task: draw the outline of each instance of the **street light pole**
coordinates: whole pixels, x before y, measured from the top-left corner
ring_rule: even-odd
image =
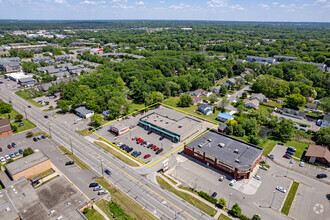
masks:
[[[102,178],[104,178],[103,165],[103,160],[101,158],[101,168]]]
[[[287,177],[290,165],[290,162],[289,162],[287,170],[285,177]]]
[[[49,123],[49,132],[51,139],[52,137],[51,132],[51,128]]]
[[[71,152],[73,156],[73,150],[72,139],[70,138]]]
[[[275,196],[275,191],[273,191],[273,197],[271,202],[270,209],[272,207]]]
[[[228,210],[230,208],[230,204],[232,193],[230,193],[230,195],[228,205]]]
[[[24,108],[25,116],[26,119],[29,119],[27,117],[26,108]]]

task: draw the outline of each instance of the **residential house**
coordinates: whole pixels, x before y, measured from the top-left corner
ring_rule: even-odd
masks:
[[[212,93],[218,94],[220,90],[221,85],[218,85],[218,86],[211,88],[210,91]]]
[[[0,119],[0,138],[5,137],[5,136],[13,134],[12,128],[11,127],[10,122],[8,118],[3,118],[5,119]]]
[[[246,68],[245,68],[244,72],[243,72],[239,75],[243,78],[248,75],[251,75],[252,73],[252,69]]]
[[[326,146],[314,145],[310,145],[305,155],[305,160],[312,164],[317,163],[324,165],[328,167],[330,166],[330,151],[328,147]]]
[[[232,86],[236,85],[236,78],[230,78],[232,79],[228,79],[226,82],[228,85]]]
[[[285,59],[285,62],[295,61],[297,58],[298,57],[288,56],[275,55],[274,57],[276,60],[277,62],[279,58],[281,59]]]
[[[38,86],[39,91],[46,92],[47,92],[50,87],[53,86],[51,83],[44,83]]]
[[[275,63],[276,60],[274,58],[268,57],[263,57],[251,56],[247,56],[246,59],[249,62],[256,62],[262,64],[267,64],[265,63],[271,64],[271,65]]]
[[[317,110],[318,106],[315,104],[311,103],[307,103],[306,107],[312,110]]]
[[[218,128],[218,132],[223,133],[224,133],[225,129],[226,129],[227,125],[226,123],[221,123],[223,124],[220,124]]]
[[[260,105],[262,102],[268,102],[268,98],[264,95],[261,93],[256,94],[258,93],[252,93],[250,99],[251,100],[258,100],[259,102]]]
[[[69,60],[72,58],[68,55],[60,55],[58,56],[54,56],[55,61],[58,61]]]
[[[93,114],[94,116],[94,111],[88,109],[84,106],[81,106],[77,108],[76,107],[75,111],[77,115],[83,118],[88,118],[92,116]]]
[[[259,101],[255,99],[253,100],[246,100],[248,99],[244,100],[244,106],[248,108],[256,108],[254,109],[258,108],[259,105]]]
[[[228,88],[231,84],[230,84],[226,82],[224,83],[223,83],[219,86],[222,87],[220,86],[224,86]],[[220,92],[220,87],[219,89]]]
[[[213,93],[211,93],[202,89],[198,89],[198,90],[192,92],[192,95],[197,97],[204,96],[208,97],[208,96]]]
[[[288,108],[284,108],[282,112],[283,115],[292,117],[296,118],[301,119],[305,117],[305,113],[304,112],[300,112],[299,110],[290,109]]]
[[[234,115],[233,117],[229,112],[225,112],[223,113],[219,113],[217,117],[217,121],[218,120],[222,122],[227,122],[225,121],[230,120],[234,119]]]
[[[193,103],[196,104],[202,103],[202,98],[200,97],[195,96],[191,96],[193,100]]]
[[[21,71],[21,68],[20,64],[21,60],[19,57],[12,57],[8,58],[0,58],[0,72],[1,70],[4,71],[6,73],[16,72]]]
[[[199,105],[197,110],[205,115],[208,115],[213,114],[213,107],[209,105],[205,104],[201,104]]]

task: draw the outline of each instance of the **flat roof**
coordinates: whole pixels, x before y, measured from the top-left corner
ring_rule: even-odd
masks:
[[[221,134],[213,130],[211,130],[193,141],[187,144],[188,147],[197,149],[197,150],[205,152],[207,155],[215,157],[219,161],[237,168],[241,170],[247,170],[251,168],[264,150],[260,147],[242,141],[223,134]],[[224,144],[224,147],[220,147],[219,144]],[[239,163],[234,161],[239,160]],[[238,153],[235,153],[236,149]]]
[[[162,128],[175,134],[182,135],[188,130],[192,128],[201,124],[201,121],[194,119],[190,117],[184,116],[177,120],[173,119],[171,114],[166,114],[166,116],[164,116],[158,113],[154,112],[140,119],[141,120],[149,123],[158,127]]]
[[[15,162],[10,163],[5,165],[11,175],[14,175],[25,170],[43,162],[47,160],[49,160],[49,158],[40,151],[30,155],[14,161]]]

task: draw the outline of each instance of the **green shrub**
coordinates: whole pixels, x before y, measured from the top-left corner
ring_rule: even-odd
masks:
[[[34,153],[33,149],[29,147],[30,148],[25,149],[23,152],[23,157],[25,157]]]
[[[214,204],[218,203],[217,202],[217,199],[214,198],[206,193],[202,191],[201,191],[197,193],[199,194],[198,195],[210,202]]]

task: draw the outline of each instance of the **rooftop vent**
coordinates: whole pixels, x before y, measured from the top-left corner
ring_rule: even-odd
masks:
[[[179,124],[178,128],[182,128],[181,124],[180,126]]]
[[[8,207],[5,209],[7,212],[11,210],[10,207]]]
[[[219,143],[218,146],[222,148],[226,146],[225,145],[224,143]]]
[[[198,147],[202,148],[202,144],[199,144]]]
[[[240,163],[239,159],[236,159],[235,162]]]
[[[155,123],[157,120],[154,120]]]
[[[163,120],[160,120],[161,123]]]
[[[234,153],[238,154],[238,149],[236,149],[235,148]]]
[[[166,122],[167,125],[169,122]]]
[[[209,139],[207,140],[210,142],[213,140]]]

